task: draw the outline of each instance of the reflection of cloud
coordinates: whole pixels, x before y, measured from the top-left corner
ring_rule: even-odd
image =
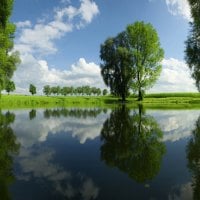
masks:
[[[192,184],[190,183],[188,183],[183,185],[178,189],[180,190],[178,194],[177,195],[174,191],[173,194],[169,194],[168,199],[169,200],[192,200],[193,198],[193,193]]]
[[[95,187],[93,181],[91,179],[87,179],[84,183],[82,187],[80,192],[82,195],[84,200],[90,200],[92,197],[92,199],[96,199],[98,195],[99,191],[99,188]]]
[[[35,143],[45,141],[50,133],[55,134],[62,132],[71,133],[73,137],[77,138],[81,144],[85,143],[89,139],[94,139],[99,136],[105,118],[107,118],[107,114],[101,113],[96,118],[92,117],[88,117],[84,119],[72,117],[64,117],[56,118],[58,117],[52,118],[47,119],[43,118],[43,110],[37,110],[37,117],[32,120],[31,121],[27,119],[27,111],[22,111],[16,112],[16,118],[15,122],[12,126],[16,133],[18,137],[18,139],[22,146],[30,146]]]
[[[46,148],[40,146],[29,148],[22,148],[19,156],[18,163],[19,161],[20,171],[17,175],[17,179],[23,181],[31,181],[31,179],[37,180],[38,183],[43,183],[45,180],[45,184],[48,184],[49,189],[51,188],[52,193],[57,193],[63,196],[71,199],[81,195],[81,199],[85,200],[96,199],[99,193],[99,189],[94,183],[92,179],[79,173],[78,175],[74,174],[66,170],[53,161],[55,153],[52,149]]]
[[[196,121],[198,118],[200,114],[200,111],[198,110],[176,110],[160,111],[156,110],[156,111],[149,110],[148,113],[153,116],[154,116],[161,128],[164,134],[163,139],[163,141],[172,141],[172,142],[189,137],[190,136],[193,129]]]
[[[46,149],[42,149],[42,152],[38,150],[26,149],[22,149],[20,155],[20,164],[22,168],[23,174],[24,172],[23,176],[19,176],[26,180],[30,180],[31,178],[31,174],[35,177],[37,178],[42,177],[46,178],[52,181],[60,181],[64,179],[69,179],[70,177],[70,173],[63,171],[64,170],[58,167],[58,166],[51,163],[54,155],[55,154],[52,150]]]

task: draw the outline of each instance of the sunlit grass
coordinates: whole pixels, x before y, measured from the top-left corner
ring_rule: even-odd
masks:
[[[3,94],[0,99],[0,108],[37,108],[60,107],[109,107],[111,108],[119,105],[121,102],[119,98],[111,96],[112,95],[104,96],[65,96],[67,97],[61,96],[41,96],[19,95],[7,95]],[[143,104],[144,107],[149,108],[173,109],[178,108],[200,108],[200,93],[161,93],[159,94],[150,94],[146,95],[143,102],[138,102],[136,97],[131,97],[127,98],[126,105],[129,107],[136,107],[140,104]]]

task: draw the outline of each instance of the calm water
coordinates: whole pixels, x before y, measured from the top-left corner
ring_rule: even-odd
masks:
[[[19,200],[58,200],[67,199],[90,200],[94,199],[111,200],[147,199],[154,200],[200,199],[200,110],[145,110],[128,110],[125,106],[114,110],[88,109],[76,109],[20,110],[0,111],[0,200],[10,199]]]

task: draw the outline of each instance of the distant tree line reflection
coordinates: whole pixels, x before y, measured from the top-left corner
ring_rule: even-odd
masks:
[[[62,108],[64,109],[46,109],[44,112],[44,116],[45,118],[56,117],[67,117],[84,118],[91,117],[96,118],[102,111],[107,112],[107,110],[103,110],[100,108],[85,109],[77,108],[68,109]]]

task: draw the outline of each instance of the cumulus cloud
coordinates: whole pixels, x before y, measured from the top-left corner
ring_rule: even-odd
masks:
[[[48,84],[53,85],[68,86],[70,85],[77,86],[86,84],[98,87],[103,87],[103,83],[100,74],[100,70],[99,66],[92,62],[88,62],[83,58],[78,59],[77,63],[72,64],[70,70],[68,65],[65,67],[69,70],[60,70],[57,68],[52,68],[44,58],[47,55],[56,53],[58,50],[56,46],[56,41],[60,39],[73,30],[82,28],[86,25],[92,22],[93,18],[100,12],[97,5],[93,0],[80,0],[80,5],[77,7],[72,6],[70,0],[65,0],[61,2],[66,6],[64,6],[54,9],[52,20],[47,21],[46,17],[41,19],[33,26],[29,20],[16,23],[18,29],[17,36],[15,43],[15,49],[20,52],[21,63],[18,67],[13,78],[16,84],[16,93],[28,93],[29,84],[32,83],[37,86],[37,91],[41,93],[43,86]]]
[[[15,23],[17,27],[18,28],[31,27],[31,22],[28,20],[24,21],[22,21]]]
[[[185,62],[172,58],[168,58],[170,59],[164,59],[162,62],[163,69],[162,70],[161,75],[158,80],[154,87],[150,90],[148,91],[151,92],[196,92],[197,90],[195,86],[194,80],[191,78],[190,71],[188,67]]]
[[[71,68],[65,70],[61,70],[54,68],[50,68],[46,60],[37,60],[32,54],[21,55],[22,62],[15,73],[13,79],[16,84],[16,93],[28,93],[29,84],[32,83],[36,85],[38,93],[42,95],[42,90],[43,86],[48,84],[52,86],[54,85],[65,86],[74,86],[87,85],[94,86],[102,88],[105,87],[102,78],[100,74],[100,67],[93,62],[87,62],[84,58],[80,58],[77,62],[71,65]]]
[[[191,21],[191,17],[189,4],[187,0],[165,0],[166,4],[167,4],[168,10],[172,15],[177,16],[181,16],[185,19],[189,21]]]
[[[98,7],[96,3],[90,0],[80,0],[80,6],[81,7],[77,8],[71,5],[55,9],[52,21],[46,22],[46,19],[40,19],[38,23],[31,27],[31,21],[18,22],[16,23],[19,30],[18,30],[20,37],[16,39],[15,49],[20,51],[21,54],[26,53],[37,53],[46,55],[51,54],[57,52],[57,49],[55,45],[55,41],[61,38],[67,33],[72,31],[76,28],[84,27],[87,24],[91,23],[93,19],[99,12]]]

